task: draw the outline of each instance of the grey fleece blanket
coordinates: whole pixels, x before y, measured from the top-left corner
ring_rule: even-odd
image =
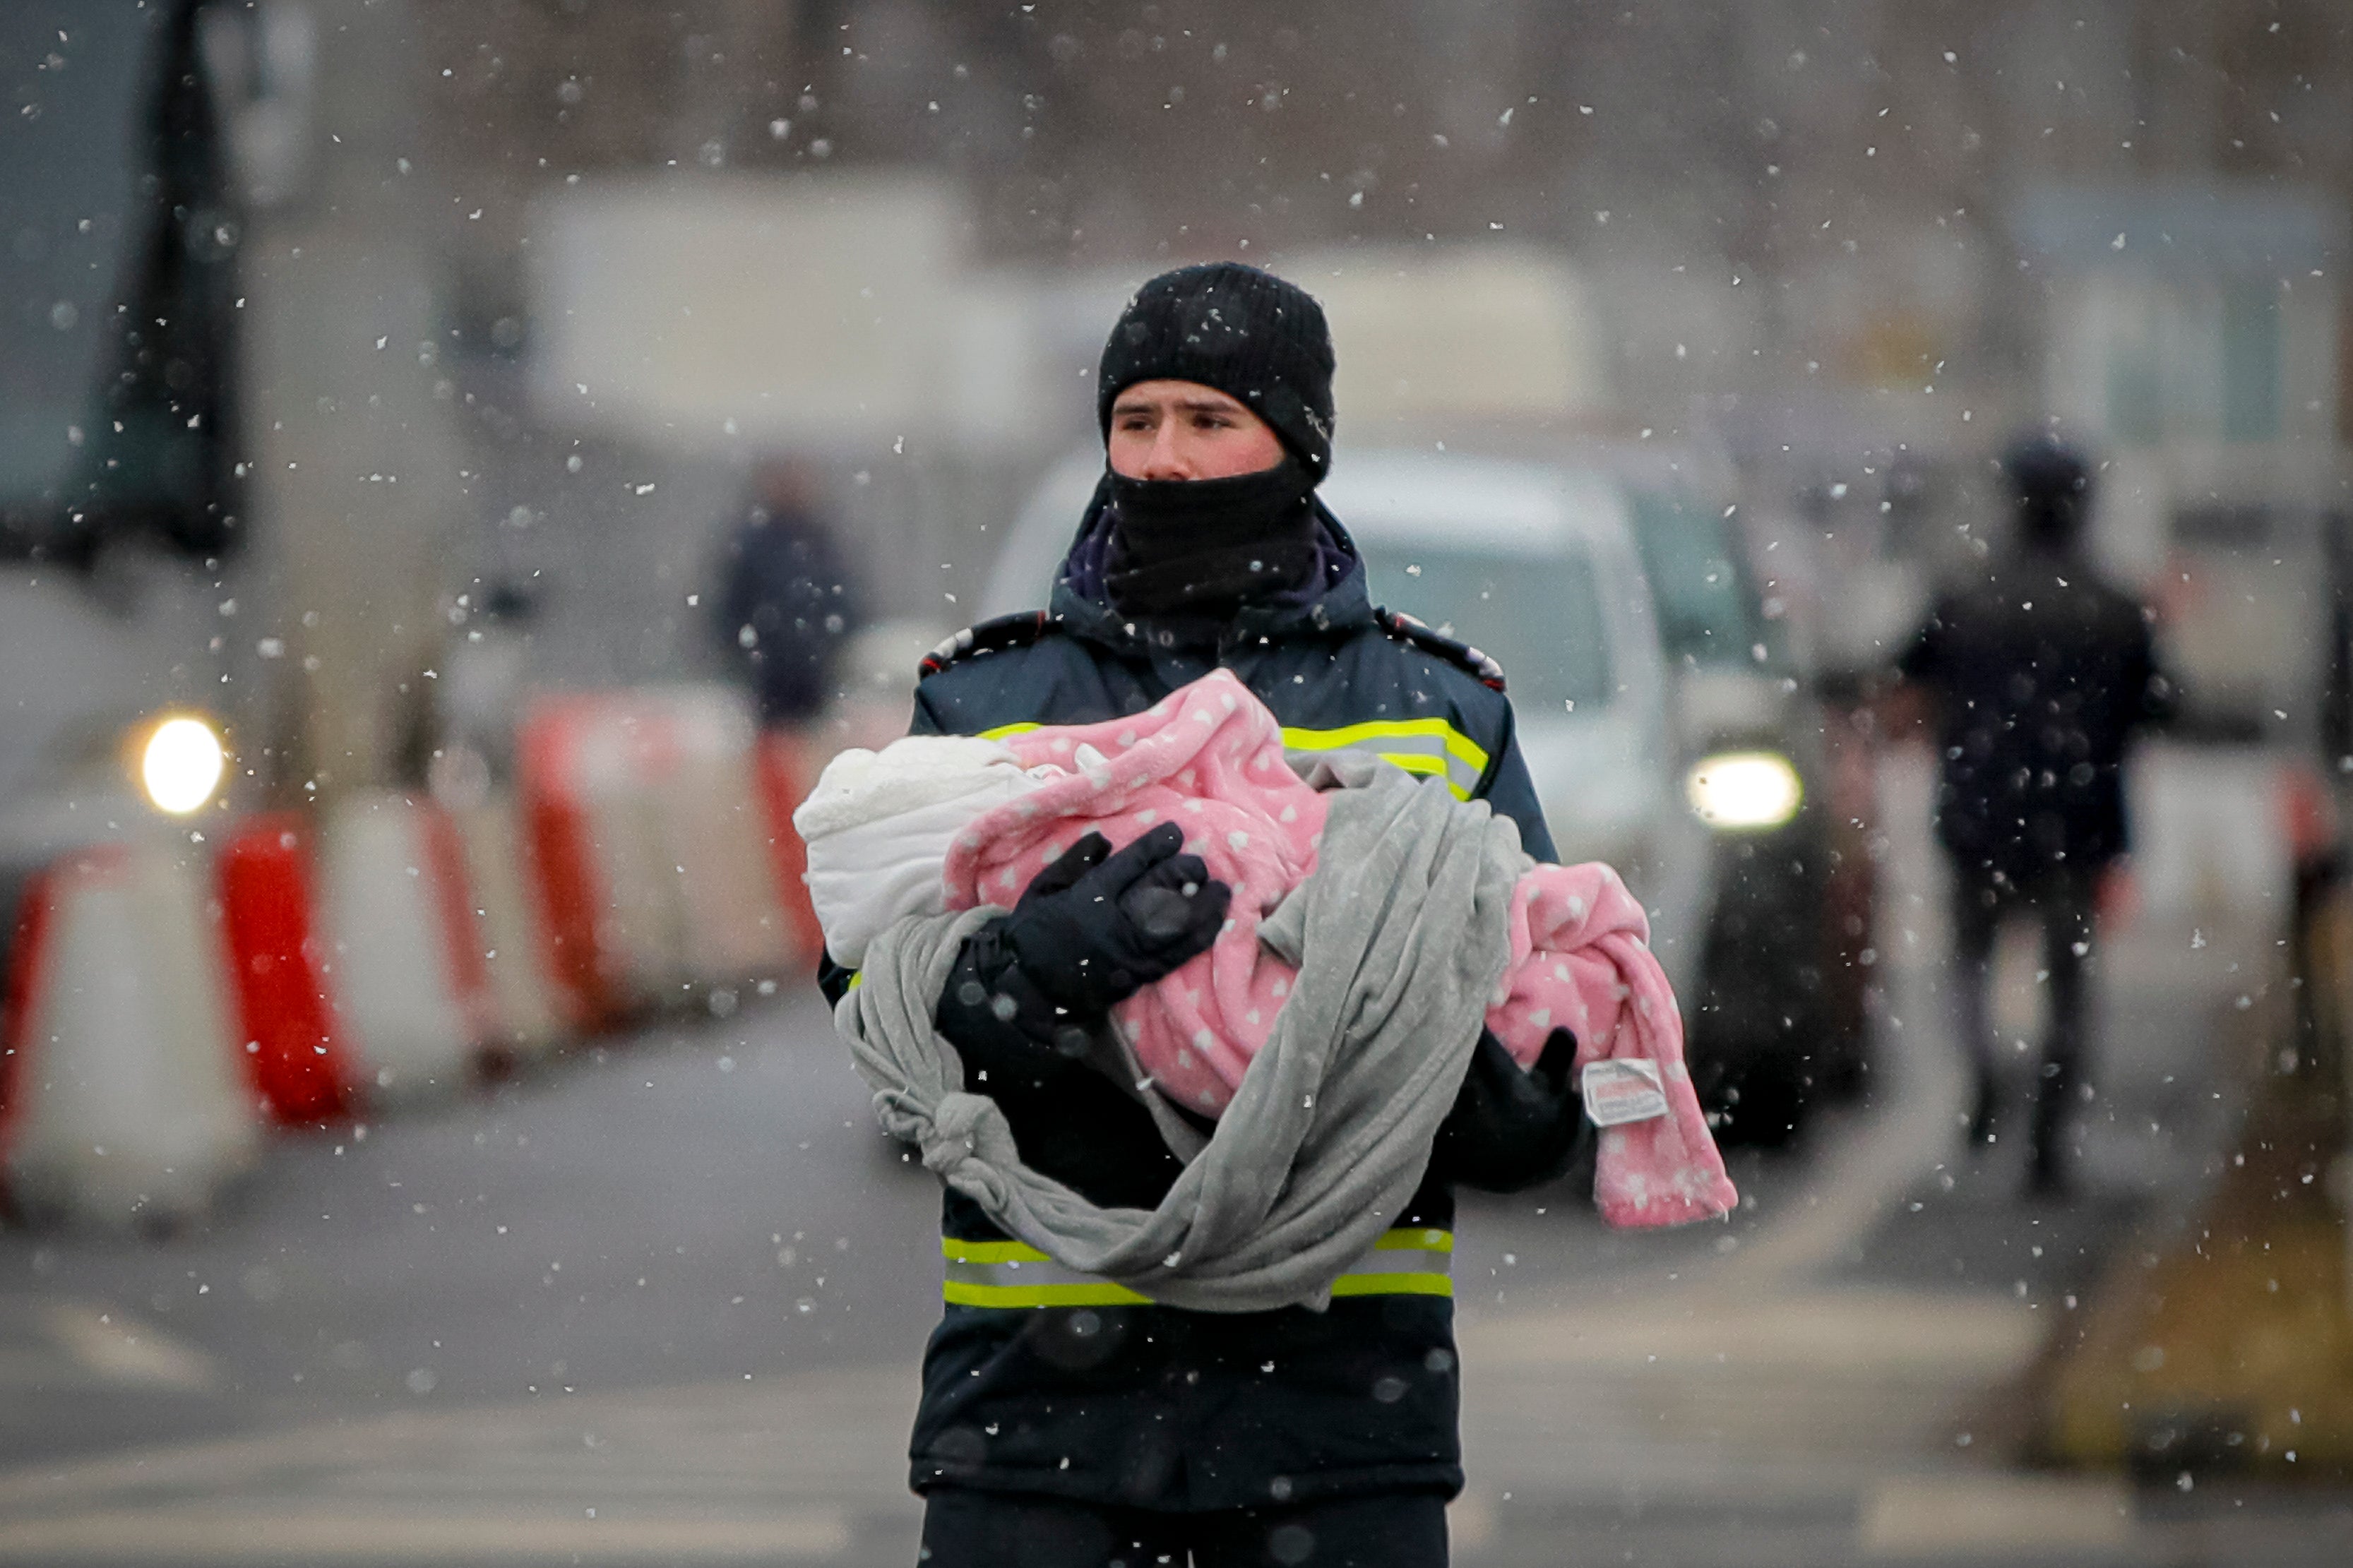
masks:
[[[1101,1207],[1022,1163],[1005,1117],[990,1098],[965,1093],[960,1058],[932,1025],[937,999],[965,937],[998,910],[902,920],[871,945],[860,982],[835,1012],[886,1131],[920,1148],[924,1164],[978,1203],[1003,1229],[1060,1263],[1182,1309],[1239,1312],[1327,1303],[1333,1280],[1362,1259],[1415,1191],[1475,1045],[1491,993],[1508,963],[1508,910],[1515,881],[1529,866],[1513,823],[1382,763],[1345,754],[1318,760],[1308,780],[1334,793],[1315,871],[1261,927],[1261,938],[1300,972],[1273,1031],[1206,1144],[1147,1089],[1143,1094],[1185,1168],[1156,1210]],[[1138,1081],[1132,1058],[1113,1068]]]

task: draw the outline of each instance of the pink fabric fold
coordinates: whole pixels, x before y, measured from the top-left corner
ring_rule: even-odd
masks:
[[[1648,915],[1612,868],[1598,861],[1570,866],[1537,865],[1521,878],[1514,892],[1511,921],[1512,963],[1504,978],[1504,996],[1485,1014],[1488,1027],[1523,1067],[1533,1063],[1551,1028],[1566,1026],[1577,1036],[1577,1070],[1607,1059],[1649,1062],[1658,1069],[1667,1113],[1599,1130],[1595,1199],[1605,1218],[1619,1226],[1670,1226],[1728,1214],[1738,1201],[1689,1078],[1679,1008],[1666,974],[1648,945]]]
[[[1026,795],[978,816],[951,846],[944,875],[949,908],[1012,904],[1037,872],[1092,830],[1121,847],[1164,819],[1182,824],[1187,847],[1235,891],[1228,923],[1208,952],[1121,1005],[1114,1016],[1163,1094],[1208,1116],[1221,1113],[1271,1031],[1295,973],[1258,942],[1260,921],[1314,870],[1326,815],[1325,799],[1291,771],[1274,715],[1229,672],[1218,669],[1140,714],[1090,725],[1044,727],[1002,738],[1028,768],[1045,763],[1065,772]],[[1648,947],[1645,911],[1607,865],[1537,866],[1521,879],[1512,905],[1510,963],[1486,1023],[1521,1067],[1534,1063],[1552,1028],[1568,1026],[1578,1039],[1576,1064],[1633,1058],[1657,1067],[1668,1113],[1601,1130],[1595,1196],[1604,1218],[1617,1226],[1665,1226],[1727,1213],[1737,1201],[1689,1080],[1679,1011],[1664,972]]]

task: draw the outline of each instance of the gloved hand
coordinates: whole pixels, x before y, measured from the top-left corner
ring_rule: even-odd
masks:
[[[935,1023],[973,1070],[993,1086],[1039,1081],[1088,1055],[1092,1031],[1115,1004],[1207,950],[1224,922],[1231,889],[1210,879],[1200,858],[1181,853],[1182,831],[1174,824],[1163,824],[1114,856],[1102,835],[1091,833],[1036,876],[1012,912],[989,922],[969,938],[939,1002]]]
[[[1001,940],[1023,973],[1051,1004],[1082,1019],[1099,1019],[1119,1002],[1207,950],[1223,925],[1231,889],[1209,879],[1205,862],[1182,851],[1183,835],[1176,822],[1162,823],[1114,855],[1103,835],[1090,832],[1035,878],[1003,926]]]
[[[1590,1138],[1591,1129],[1572,1080],[1577,1042],[1571,1031],[1564,1027],[1552,1030],[1535,1065],[1523,1071],[1492,1033],[1483,1030],[1454,1105],[1438,1131],[1430,1169],[1445,1177],[1492,1192],[1513,1192],[1550,1180],[1566,1171]]]

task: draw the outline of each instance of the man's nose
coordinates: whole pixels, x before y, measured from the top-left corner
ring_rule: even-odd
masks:
[[[1164,420],[1156,427],[1151,447],[1140,477],[1148,480],[1176,480],[1193,478],[1181,441],[1181,422],[1175,420]]]

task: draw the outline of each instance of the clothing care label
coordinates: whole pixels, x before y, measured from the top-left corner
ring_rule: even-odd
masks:
[[[1657,1064],[1641,1059],[1612,1059],[1588,1063],[1582,1071],[1581,1096],[1587,1115],[1597,1127],[1608,1127],[1665,1116],[1669,1108]]]

